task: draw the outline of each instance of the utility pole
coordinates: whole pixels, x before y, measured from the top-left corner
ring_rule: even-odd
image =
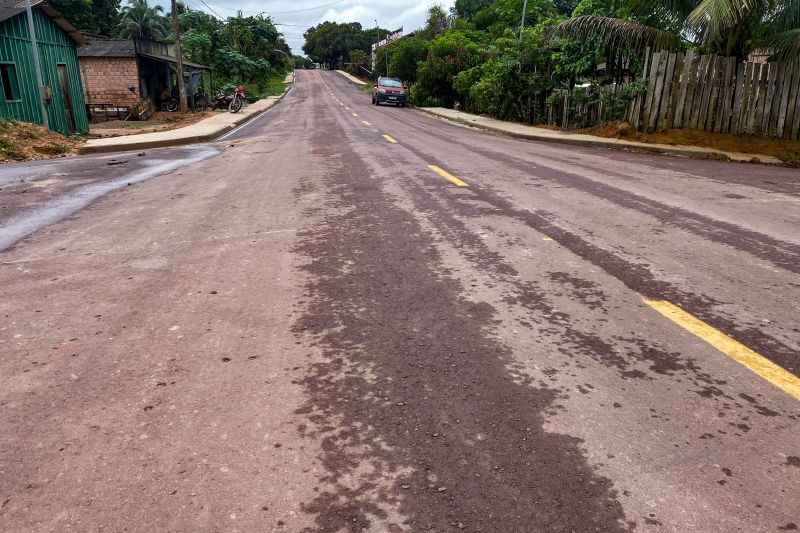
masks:
[[[42,117],[44,127],[49,129],[49,120],[47,112],[47,106],[45,100],[44,87],[37,41],[34,24],[30,0],[25,0],[25,6],[29,31],[31,42],[35,75],[39,91],[40,106]]]
[[[520,28],[520,41],[522,37],[522,29],[523,31],[526,16],[527,8],[527,0],[524,0],[522,14]]]
[[[187,99],[185,92],[183,72],[183,65],[180,41],[180,29],[179,27],[176,0],[172,0],[171,3],[173,24],[175,37],[175,43],[176,61],[180,107],[180,111],[185,114],[188,110]]]
[[[376,26],[376,39],[375,48],[372,54],[372,63],[371,67],[373,71],[376,71],[377,69],[379,59],[378,56],[379,51],[378,50],[378,43],[380,42],[379,27],[377,19],[374,19]]]

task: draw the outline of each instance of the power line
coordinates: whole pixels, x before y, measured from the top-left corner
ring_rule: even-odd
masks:
[[[222,20],[224,18],[223,17],[213,10],[204,0],[200,0],[200,2],[212,12],[218,18]]]
[[[310,11],[327,7],[341,3],[347,0],[336,0],[336,1],[329,3],[317,6],[310,8],[288,11],[270,12],[262,11],[258,12],[256,11],[244,10],[221,5],[210,2],[208,3],[216,7],[233,11],[241,11],[242,13],[261,14],[267,14],[271,15],[278,14],[286,14]],[[207,2],[202,2],[205,4]]]

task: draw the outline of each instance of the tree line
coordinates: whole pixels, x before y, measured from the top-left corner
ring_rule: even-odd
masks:
[[[190,9],[182,2],[178,1],[176,9],[181,35],[183,59],[211,67],[215,78],[221,82],[231,81],[251,83],[256,92],[262,92],[274,77],[281,76],[292,66],[291,50],[269,16],[244,16],[241,12],[222,21],[204,12]],[[51,4],[72,24],[81,31],[109,38],[128,38],[139,37],[165,42],[174,42],[172,15],[161,7],[146,0],[130,0],[123,6],[119,0],[51,0]]]
[[[606,119],[620,118],[629,99],[647,88],[642,80],[645,51],[686,50],[746,58],[753,52],[768,56],[771,60],[800,61],[800,0],[750,0],[736,3],[729,0],[529,0],[523,16],[524,0],[457,0],[449,13],[436,5],[429,10],[426,25],[411,35],[380,48],[376,67],[370,76],[389,75],[401,78],[410,86],[410,99],[417,105],[450,107],[457,103],[470,111],[510,120],[536,122],[550,100],[570,94],[570,104],[576,105],[594,98],[605,98]],[[308,30],[304,50],[314,61],[355,65],[362,74],[372,66],[359,54],[379,39],[375,35],[369,43],[344,38],[343,25],[326,22]],[[616,83],[622,90],[598,92],[600,86]]]

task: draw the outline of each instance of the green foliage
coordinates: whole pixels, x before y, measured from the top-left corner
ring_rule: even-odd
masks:
[[[429,47],[428,42],[419,38],[414,37],[398,40],[381,49],[381,56],[385,53],[389,53],[389,72],[391,76],[397,77],[408,83],[413,83],[417,81],[417,73],[420,62],[426,59]]]
[[[354,50],[360,50],[367,54],[371,54],[371,45],[385,36],[389,30],[377,29],[364,30],[359,23],[336,23],[327,21],[306,30],[304,34],[306,41],[302,49],[312,61],[338,67],[350,61],[350,53]]]
[[[108,37],[116,37],[119,32],[120,15],[119,10],[120,0],[50,0],[51,5],[67,20],[79,30]]]
[[[304,69],[310,67],[314,62],[308,58],[303,56],[296,55],[292,56],[293,65],[295,69]]]
[[[358,49],[350,51],[350,61],[346,68],[348,72],[356,76],[364,77],[367,73],[366,68],[368,71],[371,61],[370,57],[365,51]]]
[[[800,0],[749,0],[743,3],[725,0],[617,0],[608,4],[595,0],[582,0],[573,13],[574,18],[564,21],[558,26],[556,34],[573,36],[580,39],[592,36],[600,38],[605,45],[612,48],[626,47],[644,50],[646,46],[655,49],[677,49],[687,46],[698,48],[702,52],[744,58],[753,51],[770,50],[779,58],[796,60],[800,51]]]
[[[417,81],[412,99],[419,105],[423,105],[427,102],[438,102],[446,106],[452,106],[456,98],[457,94],[453,86],[453,78],[461,72],[477,66],[481,59],[481,49],[479,45],[474,39],[475,35],[455,30],[437,36],[430,44],[427,58],[418,64]]]
[[[186,9],[178,17],[182,33],[182,53],[187,60],[212,67],[215,80],[222,83],[229,82],[235,85],[239,83],[262,84],[273,78],[282,76],[286,71],[294,66],[294,61],[288,57],[289,50],[270,18],[261,16],[251,17],[238,16],[229,18],[223,22],[203,12]]]
[[[269,77],[273,72],[271,66],[265,59],[261,58],[254,59],[238,52],[228,49],[223,48],[215,51],[210,65],[213,69],[215,75],[223,79],[234,80],[238,80],[244,82],[252,82]]]
[[[495,3],[477,13],[473,19],[476,28],[487,32],[494,37],[502,36],[508,28],[518,28],[521,21],[521,15],[523,10],[524,0],[497,0]],[[525,26],[534,26],[541,21],[556,15],[555,8],[550,0],[529,0],[525,13]]]
[[[154,39],[156,40],[165,38],[170,33],[168,23],[163,15],[163,8],[159,5],[152,5],[146,0],[130,0],[128,5],[121,9],[121,26],[120,37],[125,38],[140,37]]]
[[[432,39],[446,30],[449,25],[448,15],[444,10],[441,5],[437,4],[429,7],[425,27],[418,32],[421,38],[428,40]]]
[[[454,85],[466,109],[478,113],[486,113],[497,118],[531,122],[540,107],[545,94],[553,87],[554,80],[547,70],[548,53],[538,47],[540,30],[529,28],[523,31],[521,39],[503,38],[496,40],[490,48],[491,57],[480,66],[461,73],[454,78]]]
[[[625,84],[620,90],[613,92],[607,92],[602,95],[601,100],[603,104],[603,116],[600,118],[605,121],[612,121],[622,119],[629,103],[631,99],[647,92],[648,85],[646,80],[638,80]]]
[[[213,56],[214,42],[212,34],[205,33],[199,30],[191,29],[182,35],[181,44],[181,48],[183,56],[190,61],[197,63],[206,65],[210,64]]]
[[[470,20],[481,10],[490,6],[493,2],[493,0],[456,0],[451,12],[455,17],[466,20]]]

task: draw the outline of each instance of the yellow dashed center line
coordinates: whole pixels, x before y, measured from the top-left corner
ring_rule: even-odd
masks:
[[[452,183],[458,186],[463,187],[469,186],[466,183],[450,174],[444,170],[437,166],[433,165],[429,165],[429,168]]]
[[[644,300],[647,304],[661,314],[711,345],[718,350],[800,401],[800,379],[796,376],[747,347],[678,307],[667,301]]]
[[[549,237],[543,237],[542,240],[547,241],[553,241],[553,239]]]
[[[371,126],[371,123],[367,122],[369,121],[363,120],[362,119],[362,123],[367,126]]]
[[[353,111],[352,116],[357,117],[358,117],[358,114],[354,112]]]
[[[385,139],[389,142],[392,143],[397,143],[398,141],[388,135],[384,134],[383,137]]]

